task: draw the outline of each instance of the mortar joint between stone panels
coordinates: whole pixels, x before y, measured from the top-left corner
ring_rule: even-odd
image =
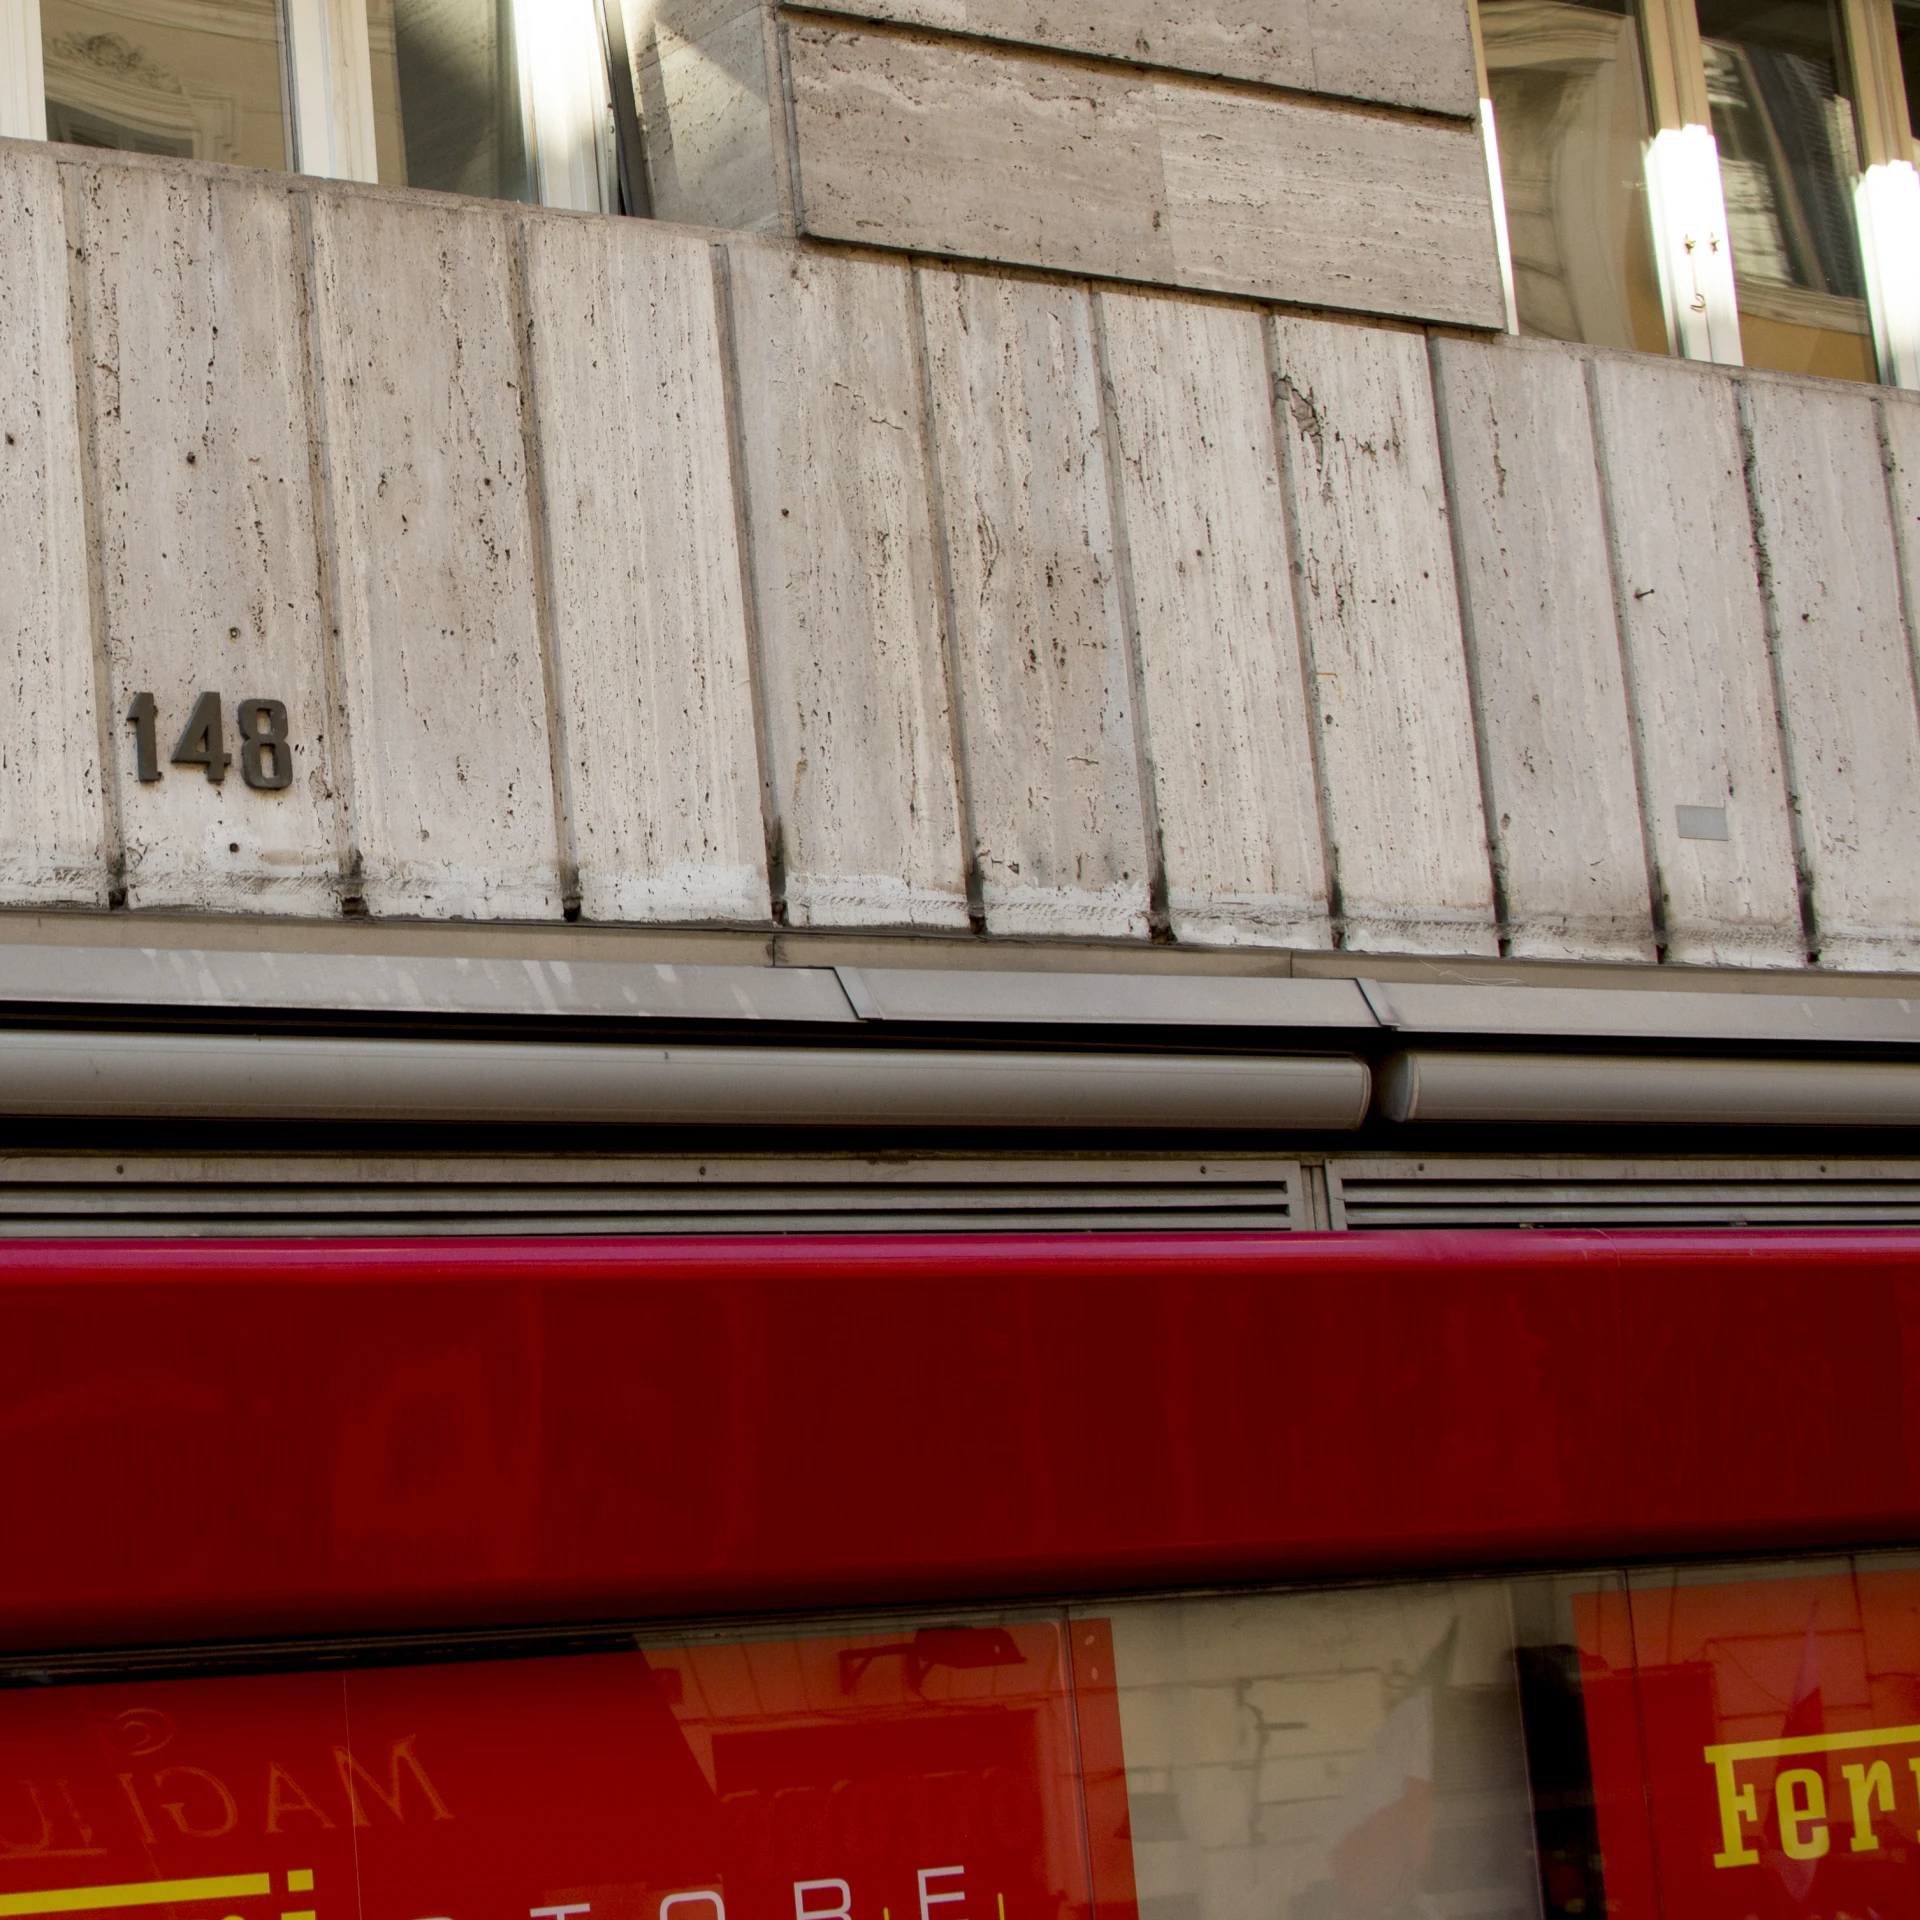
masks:
[[[1193,92],[1293,105],[1362,119],[1377,119],[1471,134],[1474,130],[1478,106],[1462,114],[1395,101],[1341,94],[1238,75],[1209,72],[1048,42],[1013,38],[917,21],[882,20],[832,4],[834,0],[779,0],[780,22],[864,35],[874,39],[970,51],[1028,67],[1040,66],[1126,79]]]
[[[123,910],[128,904],[125,830],[117,775],[118,743],[107,609],[105,535],[100,491],[98,422],[93,378],[94,366],[87,274],[88,231],[85,206],[87,175],[79,165],[61,165],[59,172],[66,280],[69,359],[80,448],[79,479],[93,677],[96,740],[101,796],[101,853],[109,910]]]
[[[1468,691],[1469,706],[1483,806],[1483,824],[1494,909],[1496,940],[1502,958],[1511,952],[1513,929],[1506,860],[1493,768],[1488,706],[1483,693],[1483,669],[1464,542],[1464,491],[1459,484],[1443,360],[1438,341],[1427,338],[1429,376]]]
[[[1742,464],[1742,474],[1757,585],[1760,596],[1776,738],[1780,750],[1783,793],[1796,871],[1798,903],[1807,964],[1817,964],[1820,944],[1814,865],[1807,842],[1793,731],[1790,724],[1776,580],[1761,489],[1751,386],[1741,377],[1731,382]]]
[[[780,814],[775,783],[762,632],[758,552],[753,538],[751,494],[732,253],[727,242],[715,241],[708,249],[726,432],[745,651],[759,785],[770,918],[777,927],[787,924],[785,824]]]
[[[936,578],[936,617],[940,634],[942,667],[946,682],[949,747],[953,762],[964,852],[964,884],[970,930],[979,936],[988,933],[981,840],[973,775],[966,686],[949,532],[944,466],[940,456],[940,434],[926,303],[926,278],[919,264],[909,265],[912,308],[909,348],[914,365],[922,416],[923,457]]]
[[[1157,760],[1154,749],[1143,632],[1125,487],[1125,457],[1117,385],[1113,372],[1105,293],[1090,285],[1085,288],[1090,310],[1098,401],[1117,594],[1131,705],[1137,788],[1148,873],[1149,938],[1166,944],[1175,940]]]
[[[765,37],[769,84],[781,114],[781,139],[775,155],[776,196],[785,200],[786,231],[797,237],[805,232],[805,215],[797,109],[792,81],[792,62],[785,18],[775,9],[771,10]]]
[[[582,907],[582,889],[575,830],[571,767],[563,699],[555,581],[556,567],[540,427],[528,223],[519,217],[512,222],[509,255],[510,298],[515,344],[518,411],[521,434],[537,636],[540,658],[563,919],[577,921]]]
[[[1888,399],[1883,392],[1874,396],[1874,412],[1889,519],[1893,534],[1896,586],[1908,645],[1907,652],[1916,714],[1920,716],[1920,552],[1915,552],[1913,537],[1904,525],[1900,493],[1900,468],[1892,437]]]
[[[353,772],[351,730],[345,695],[346,676],[339,616],[339,556],[330,442],[326,426],[326,378],[319,313],[317,257],[312,195],[302,187],[288,195],[296,238],[295,256],[302,331],[302,390],[307,413],[308,468],[322,643],[322,672],[333,747],[328,757],[333,805],[337,897],[343,917],[360,917],[366,913]]]
[[[1596,355],[1582,356],[1590,443],[1598,482],[1616,638],[1629,721],[1628,731],[1657,964],[1665,962],[1670,946],[1665,876],[1658,852],[1646,748],[1646,717],[1629,637],[1630,611],[1627,602],[1631,591],[1621,550],[1603,407],[1599,387],[1601,368]]]
[[[1289,432],[1291,412],[1282,408],[1283,392],[1292,392],[1292,382],[1281,365],[1277,316],[1270,312],[1261,318],[1262,347],[1268,386],[1266,417],[1280,489],[1283,546],[1296,629],[1296,662],[1300,673],[1328,907],[1330,937],[1337,951],[1345,947],[1347,928],[1338,841],[1335,830],[1310,596],[1308,590],[1297,495],[1299,479]]]

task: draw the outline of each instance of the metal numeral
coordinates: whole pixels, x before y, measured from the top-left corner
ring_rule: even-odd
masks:
[[[263,790],[282,790],[292,783],[291,753],[288,744],[288,715],[284,703],[271,699],[245,699],[236,704],[236,722],[241,741],[241,770],[247,787]],[[270,758],[271,768],[262,764]]]
[[[156,730],[156,704],[151,691],[140,691],[134,696],[125,721],[135,729],[137,779],[143,783],[155,783],[162,777],[158,763]]]
[[[235,726],[240,745],[239,758],[243,779],[250,789],[280,791],[291,786],[294,772],[287,706],[271,698],[248,698],[235,702]],[[203,768],[210,783],[221,784],[234,757],[227,749],[222,697],[214,691],[201,691],[170,757],[173,765]],[[136,779],[149,785],[163,778],[158,753],[158,709],[153,693],[144,689],[133,696],[125,721],[135,732]]]

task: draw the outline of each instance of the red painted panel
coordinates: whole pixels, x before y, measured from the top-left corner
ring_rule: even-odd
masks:
[[[0,1253],[0,1643],[15,1647],[769,1608],[1861,1541],[1920,1535],[1920,1408],[1907,1355],[1920,1330],[1920,1234],[1890,1233],[1636,1235],[1514,1233],[631,1242],[13,1246]]]

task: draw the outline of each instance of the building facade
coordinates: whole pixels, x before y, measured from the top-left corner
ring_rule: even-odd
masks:
[[[190,1920],[1052,1920],[1752,1920],[1897,1911],[1920,1868],[1920,690],[1920,9],[1909,0],[832,0],[0,0],[0,1808],[0,1920],[158,1908]]]

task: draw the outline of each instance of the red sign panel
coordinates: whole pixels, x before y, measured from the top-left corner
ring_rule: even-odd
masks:
[[[1101,1909],[1132,1912],[1122,1775],[1105,1622],[1051,1622],[705,1644],[491,1663],[53,1688],[0,1702],[0,1920],[161,1909],[180,1920],[1020,1920],[1091,1920],[1098,1866]]]
[[[1658,1913],[1695,1920],[1828,1920],[1912,1912],[1920,1907],[1920,1573],[1843,1570],[1805,1577],[1666,1583],[1586,1596],[1575,1602],[1589,1740],[1610,1910],[1624,1920],[1653,1920]]]

